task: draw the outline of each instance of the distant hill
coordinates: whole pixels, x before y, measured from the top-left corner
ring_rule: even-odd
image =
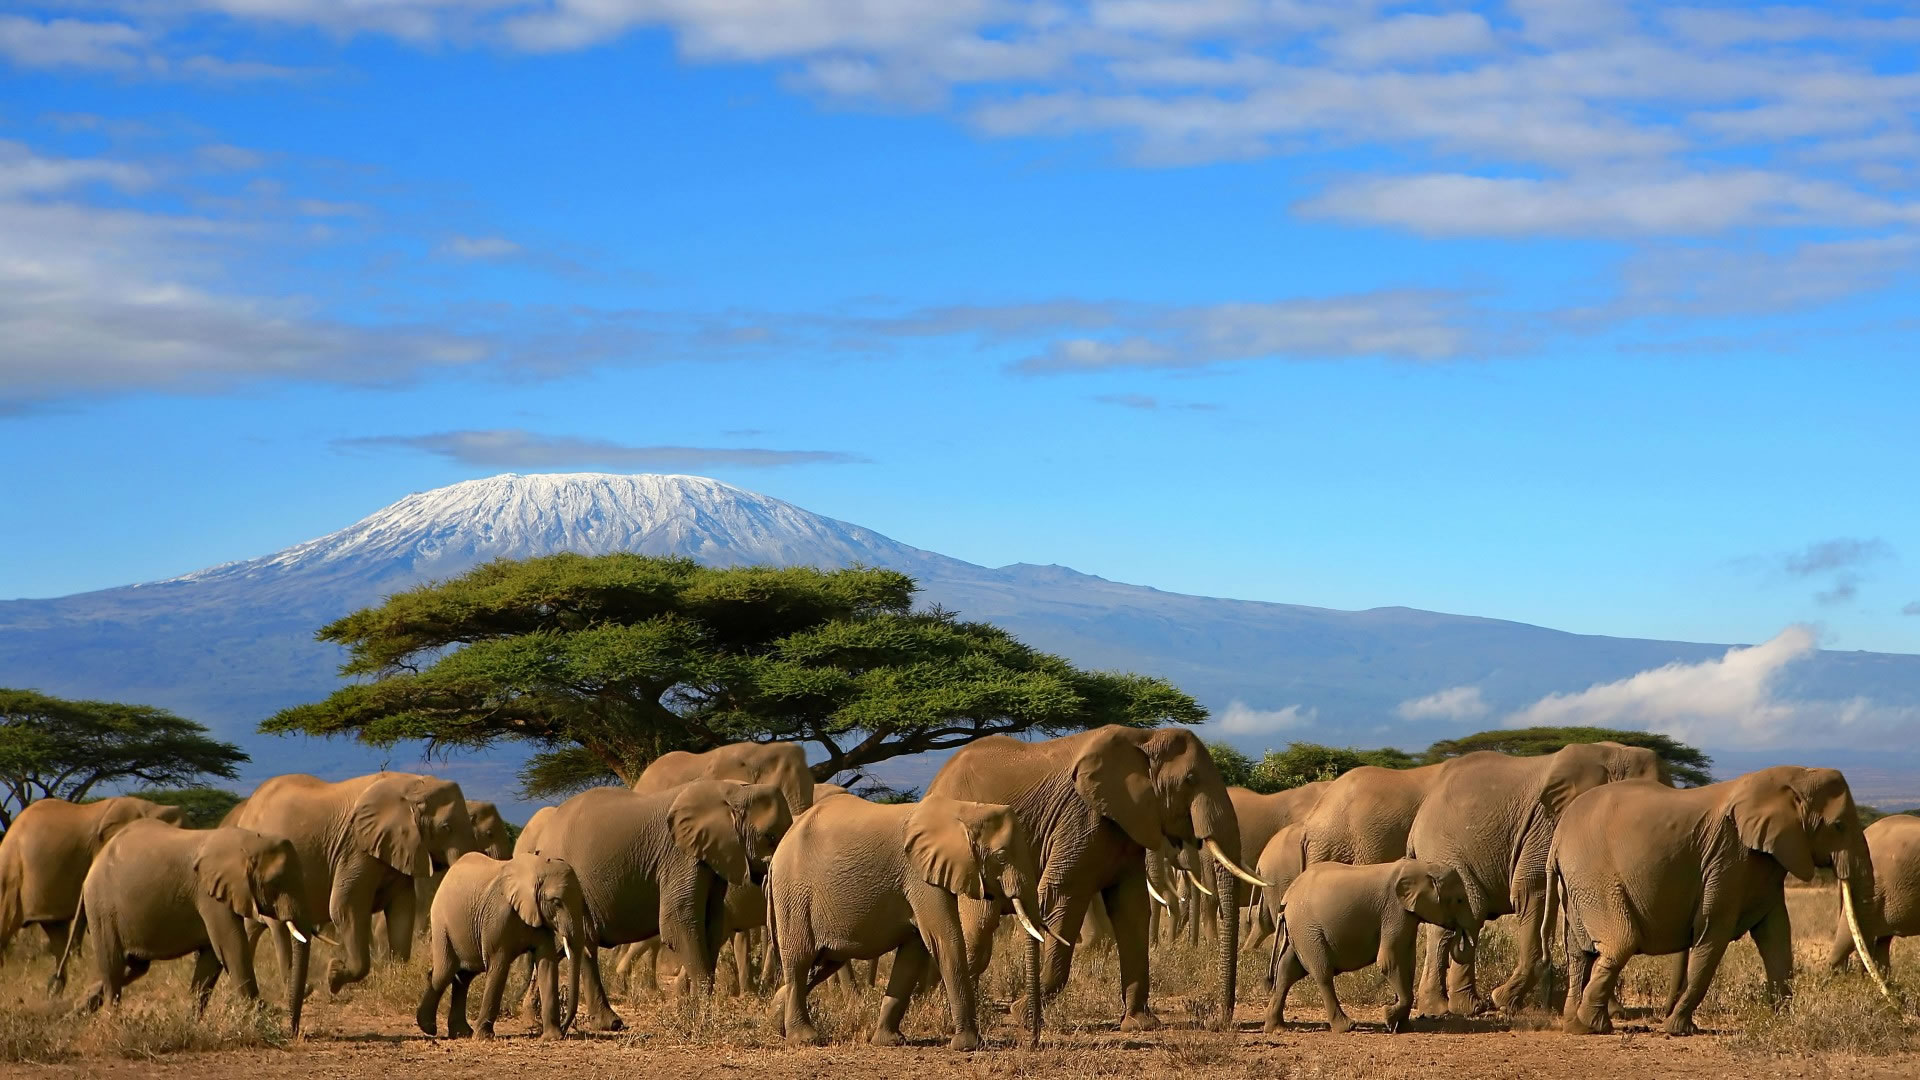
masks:
[[[558,552],[677,554],[711,564],[868,565],[899,569],[921,580],[924,600],[1006,627],[1030,643],[1092,667],[1129,669],[1167,676],[1219,715],[1236,701],[1257,710],[1311,709],[1312,722],[1297,729],[1228,737],[1253,751],[1298,737],[1341,743],[1414,745],[1480,728],[1550,693],[1575,691],[1666,664],[1713,659],[1729,646],[1578,635],[1524,624],[1396,607],[1349,611],[1183,595],[1105,580],[1058,566],[983,567],[904,544],[867,529],[711,479],[672,475],[506,474],[411,495],[335,533],[257,559],[220,565],[167,580],[52,599],[0,601],[0,685],[34,687],[53,694],[147,701],[199,718],[255,755],[250,780],[285,771],[348,772],[382,764],[383,754],[347,743],[276,739],[255,734],[257,721],[279,708],[322,696],[338,685],[339,650],[312,640],[318,626],[411,584],[456,574],[484,560]],[[1806,699],[1920,702],[1920,656],[1822,651],[1793,666],[1781,689]],[[1400,703],[1463,685],[1477,687],[1487,710],[1480,720],[1400,717]],[[435,764],[481,795],[512,801],[510,755]],[[930,764],[902,762],[887,774],[913,782]],[[417,752],[395,750],[390,762],[407,765]]]

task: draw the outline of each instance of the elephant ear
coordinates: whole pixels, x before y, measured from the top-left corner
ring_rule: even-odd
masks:
[[[905,839],[906,852],[925,881],[954,894],[974,899],[986,899],[983,887],[984,864],[979,848],[978,828],[965,809],[982,805],[937,797],[921,801],[908,816]]]
[[[1425,868],[1407,859],[1400,864],[1393,880],[1394,893],[1403,908],[1410,913],[1419,914],[1424,892],[1433,890],[1437,893],[1434,880]]]
[[[423,878],[431,873],[431,862],[427,846],[422,806],[410,796],[409,780],[399,777],[379,780],[368,786],[352,808],[350,826],[355,845],[381,862],[406,875]]]
[[[540,909],[538,890],[538,871],[541,860],[537,857],[520,857],[508,861],[501,871],[501,887],[509,904],[516,915],[530,927],[539,928],[544,925]]]
[[[245,918],[253,914],[256,898],[254,857],[238,835],[238,830],[220,829],[211,831],[198,848],[192,863],[192,869],[202,890],[216,901],[229,907],[235,914]]]
[[[1166,842],[1157,807],[1157,796],[1149,777],[1150,764],[1146,754],[1120,734],[1108,730],[1092,737],[1073,765],[1073,781],[1077,792],[1098,814],[1114,822],[1136,843],[1150,851],[1159,850]]]
[[[1588,790],[1606,784],[1610,778],[1608,770],[1588,746],[1576,745],[1565,748],[1554,755],[1542,788],[1540,802],[1549,814],[1557,817],[1574,798]]]
[[[702,780],[683,785],[668,809],[668,821],[675,844],[685,853],[709,866],[731,885],[741,885],[749,881],[747,856],[740,834],[743,827],[728,799],[724,781]]]
[[[1744,847],[1771,855],[1800,880],[1811,880],[1816,875],[1811,846],[1804,822],[1804,808],[1798,795],[1790,786],[1776,782],[1750,784],[1733,802],[1728,814]]]

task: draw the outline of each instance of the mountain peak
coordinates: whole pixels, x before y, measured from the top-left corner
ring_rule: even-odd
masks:
[[[807,511],[795,505],[710,478],[689,475],[584,473],[528,474],[506,473],[412,494],[339,531],[257,559],[217,566],[160,584],[375,573],[383,579],[445,577],[498,557],[524,558],[567,551],[593,555],[621,552],[687,556],[711,565],[762,563],[839,567],[854,563],[910,569],[941,557],[899,543],[870,530]]]

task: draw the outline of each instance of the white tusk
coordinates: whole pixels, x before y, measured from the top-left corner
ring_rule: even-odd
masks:
[[[1271,884],[1244,870],[1224,853],[1213,839],[1209,838],[1205,843],[1206,850],[1222,865],[1243,882],[1258,888],[1270,888]]]
[[[324,934],[317,931],[314,936],[320,941],[336,949],[344,949],[339,942]]]
[[[1170,910],[1171,906],[1168,902],[1154,887],[1149,879],[1146,884],[1147,891],[1153,901]]]
[[[1877,967],[1869,951],[1855,911],[1849,884],[1845,877],[1840,877],[1842,906],[1845,912],[1848,925],[1864,967],[1881,993],[1890,1001],[1895,1000]]]
[[[572,954],[570,946],[567,939],[563,937],[561,940],[561,948],[563,953],[563,957],[568,960],[572,960]]]
[[[1044,943],[1046,939],[1044,935],[1022,911],[1018,915],[1019,921],[1025,932],[1031,936],[1035,941]]]
[[[1191,885],[1200,892],[1205,895],[1211,897],[1217,895],[1214,891],[1201,882],[1198,876],[1189,871],[1183,871],[1186,875]]]
[[[298,942],[302,944],[309,944],[309,939],[297,927],[292,921],[288,921],[286,925],[291,936]]]

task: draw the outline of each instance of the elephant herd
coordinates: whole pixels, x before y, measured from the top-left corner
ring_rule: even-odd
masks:
[[[1563,1028],[1601,1033],[1621,967],[1635,954],[1676,956],[1664,1030],[1684,1035],[1730,941],[1751,935],[1775,996],[1788,994],[1793,964],[1784,883],[1831,867],[1843,894],[1830,962],[1839,967],[1855,952],[1878,983],[1895,936],[1920,933],[1920,818],[1890,817],[1863,831],[1846,780],[1836,771],[1779,766],[1699,789],[1675,789],[1652,751],[1610,743],[1578,744],[1539,758],[1481,752],[1410,770],[1367,767],[1271,796],[1229,786],[1192,731],[1111,726],[1039,742],[991,735],[954,752],[916,804],[880,805],[815,780],[798,745],[743,744],[658,758],[631,788],[594,788],[535,814],[511,846],[497,811],[437,777],[385,772],[334,783],[296,774],[265,781],[214,830],[182,829],[179,811],[127,796],[81,805],[49,799],[26,808],[0,842],[0,956],[23,925],[40,925],[57,954],[56,993],[84,940],[96,979],[85,1001],[97,1009],[159,960],[195,955],[192,985],[201,1005],[223,972],[251,999],[255,945],[270,934],[287,978],[288,1022],[298,1033],[312,938],[334,945],[324,984],[331,995],[368,975],[377,930],[392,958],[407,960],[423,913],[430,965],[416,1020],[430,1036],[450,990],[447,1034],[490,1036],[516,959],[532,957],[531,1003],[543,1037],[560,1037],[576,1021],[597,1031],[622,1028],[603,981],[602,953],[647,977],[671,953],[681,991],[710,990],[729,942],[738,986],[771,994],[770,1026],[792,1042],[816,1041],[808,994],[854,962],[893,957],[872,1042],[892,1045],[914,992],[943,985],[956,1049],[980,1047],[978,990],[1004,918],[1021,948],[1022,989],[1012,1014],[1038,1039],[1043,1002],[1063,988],[1082,935],[1096,924],[1113,938],[1122,1031],[1156,1028],[1148,1000],[1150,950],[1161,916],[1213,928],[1214,1026],[1233,1030],[1243,914],[1253,947],[1270,938],[1268,1031],[1281,1027],[1289,989],[1302,978],[1317,983],[1334,1030],[1351,1027],[1334,991],[1334,974],[1379,965],[1395,995],[1386,1020],[1397,1031],[1410,1016],[1522,1009],[1540,986],[1556,931],[1570,954]],[[1475,984],[1479,930],[1504,915],[1517,924],[1515,966],[1488,995]],[[467,988],[485,976],[477,1026],[468,1024]],[[756,976],[747,935],[764,928],[765,964]]]

